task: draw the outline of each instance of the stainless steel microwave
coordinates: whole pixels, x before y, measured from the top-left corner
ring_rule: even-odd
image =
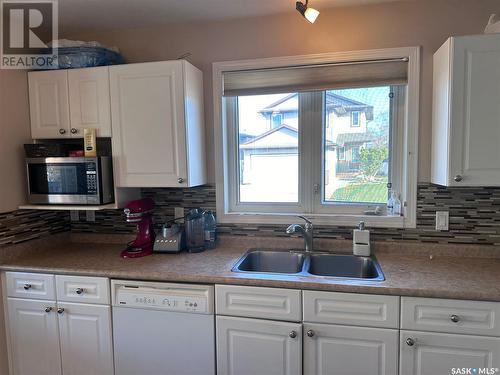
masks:
[[[27,158],[26,162],[28,182],[28,201],[33,204],[64,204],[87,205],[100,205],[114,202],[114,193],[112,163],[111,157],[49,157],[47,158]]]

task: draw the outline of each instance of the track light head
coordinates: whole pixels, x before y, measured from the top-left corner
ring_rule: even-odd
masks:
[[[308,0],[306,0],[304,5],[304,3],[300,1],[296,1],[296,9],[305,19],[311,23],[314,23],[317,18],[318,17],[320,12],[314,8],[308,7]]]

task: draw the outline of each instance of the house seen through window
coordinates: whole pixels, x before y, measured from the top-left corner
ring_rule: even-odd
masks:
[[[389,181],[390,144],[390,86],[323,91],[321,96],[323,110],[324,124],[321,139],[322,144],[316,146],[323,149],[322,188],[324,202],[363,203],[385,203],[387,199],[387,185]],[[238,96],[238,138],[240,174],[239,198],[241,202],[299,202],[299,140],[301,133],[313,131],[311,124],[299,122],[299,100],[302,93],[286,93],[282,94]]]

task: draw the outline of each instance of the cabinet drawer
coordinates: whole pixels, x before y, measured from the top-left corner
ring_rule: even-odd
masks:
[[[58,301],[76,302],[80,302],[98,304],[110,304],[110,294],[109,281],[107,278],[93,277],[67,276],[56,275],[56,283],[57,297]]]
[[[396,296],[391,296],[373,295],[330,292],[304,291],[303,294],[304,316],[304,321],[311,322],[373,327],[392,328],[399,328],[399,305],[400,297]]]
[[[221,315],[227,315],[291,321],[301,321],[302,317],[301,304],[301,290],[270,288],[216,285],[216,314]]]
[[[54,282],[54,275],[48,274],[27,273],[17,272],[6,272],[7,294],[9,297],[30,298],[46,300],[55,300],[56,296]]]
[[[495,336],[500,337],[500,303],[441,299],[419,298],[402,297],[401,328],[411,330],[443,332]]]

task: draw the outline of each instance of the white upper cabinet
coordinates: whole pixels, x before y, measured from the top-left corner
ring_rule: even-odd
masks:
[[[29,92],[30,114],[32,138],[36,139],[45,138],[65,138],[69,136],[70,125],[69,114],[68,91],[68,79],[66,70],[52,71],[31,72],[28,74]]]
[[[119,187],[183,187],[200,185],[206,182],[205,165],[202,73],[186,61],[171,61],[122,65],[109,67],[110,77],[111,106],[113,136],[112,140],[114,163],[115,185]]]
[[[500,186],[500,93],[500,34],[457,37],[450,38],[434,55],[434,64],[433,83],[434,87],[433,108],[432,183],[448,186]]]
[[[111,137],[111,128],[108,67],[95,67],[82,69],[33,72],[28,73],[32,139],[63,138],[73,137],[83,138],[83,128],[97,128],[97,137]]]
[[[84,128],[96,128],[98,137],[111,137],[111,117],[110,113],[109,80],[108,67],[98,67],[94,68],[89,68],[68,70],[68,80],[70,111],[71,133],[73,136],[82,137]]]

